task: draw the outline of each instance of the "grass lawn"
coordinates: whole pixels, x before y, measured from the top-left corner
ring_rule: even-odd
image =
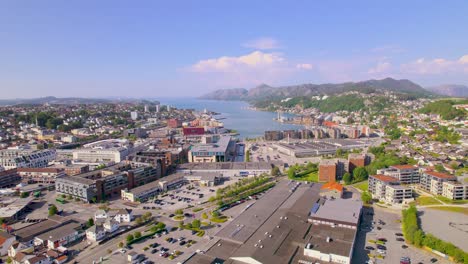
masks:
[[[193,208],[192,211],[194,212],[198,212],[203,210],[203,208]]]
[[[364,181],[354,184],[353,186],[358,189],[364,192],[364,191],[368,191],[368,181],[366,181],[368,180]]]
[[[464,182],[468,183],[468,177],[464,179]]]
[[[312,172],[307,174],[304,176],[300,177],[296,177],[290,178],[290,179],[298,181],[303,181],[314,182],[318,182],[318,172],[316,171],[317,172]]]
[[[441,201],[445,203],[452,204],[467,204],[468,202],[468,200],[452,200],[442,196],[438,196],[437,198]]]
[[[434,198],[433,197],[425,196],[421,196],[416,199],[417,206],[418,205],[422,206],[427,205],[437,205],[442,204]]]
[[[462,207],[445,206],[441,206],[439,207],[433,207],[429,208],[432,209],[446,211],[460,213],[467,215],[468,215],[468,208]]]

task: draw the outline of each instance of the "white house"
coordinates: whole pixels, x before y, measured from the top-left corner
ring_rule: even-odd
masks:
[[[95,217],[94,215],[95,221],[102,219],[106,220],[109,216],[108,212],[104,210],[100,209],[95,212]]]
[[[98,225],[94,225],[86,230],[86,236],[88,240],[96,242],[104,238],[106,233],[106,231],[103,227]]]
[[[116,231],[119,227],[119,223],[116,221],[112,219],[109,219],[104,222],[103,226],[106,232],[112,233]]]
[[[120,223],[124,222],[128,223],[132,221],[133,219],[133,215],[131,210],[127,209],[120,209],[114,217],[114,220]]]

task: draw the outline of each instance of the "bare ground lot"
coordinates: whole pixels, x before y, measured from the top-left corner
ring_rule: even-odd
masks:
[[[428,208],[420,209],[420,214],[421,226],[424,232],[430,233],[441,239],[452,243],[463,250],[468,252],[468,216],[464,215],[465,214],[450,212],[437,210]]]

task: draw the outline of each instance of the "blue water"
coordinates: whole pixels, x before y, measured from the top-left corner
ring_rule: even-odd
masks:
[[[246,109],[249,105],[248,103],[239,101],[225,101],[203,100],[191,98],[167,98],[163,99],[159,99],[162,105],[170,105],[182,109],[193,109],[201,111],[205,109],[219,113],[221,113],[215,118],[226,118],[220,121],[224,122],[225,128],[238,130],[241,138],[249,138],[263,136],[265,131],[270,130],[276,130],[299,129],[303,126],[288,124],[283,124],[272,120],[277,117],[277,114],[272,112],[256,111]],[[283,116],[288,116],[287,114],[283,114]]]

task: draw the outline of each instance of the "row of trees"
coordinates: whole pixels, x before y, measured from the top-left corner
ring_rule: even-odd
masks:
[[[427,234],[423,232],[420,228],[418,224],[417,211],[416,207],[413,205],[407,209],[402,212],[403,217],[402,222],[402,227],[405,238],[407,242],[416,246],[419,247],[425,246],[443,253],[453,257],[456,262],[468,264],[468,254],[451,243],[442,240],[436,237],[431,234]]]

